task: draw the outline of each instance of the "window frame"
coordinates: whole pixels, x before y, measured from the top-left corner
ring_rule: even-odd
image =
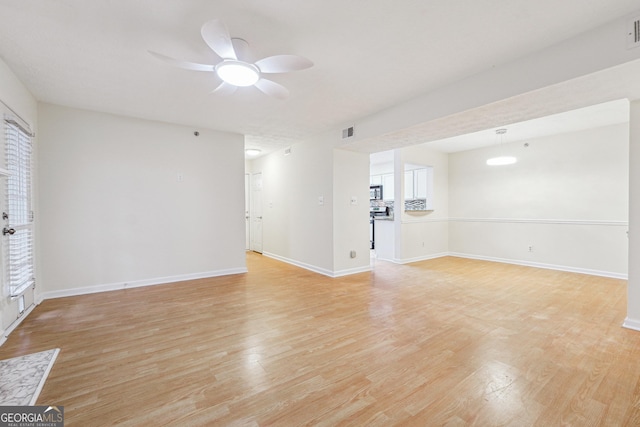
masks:
[[[34,234],[33,195],[33,135],[28,126],[24,126],[15,119],[9,116],[5,116],[4,142],[5,166],[7,175],[4,184],[5,212],[9,215],[5,220],[3,246],[4,250],[5,276],[10,298],[18,298],[35,285]]]

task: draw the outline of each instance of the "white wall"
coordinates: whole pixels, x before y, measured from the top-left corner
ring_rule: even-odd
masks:
[[[640,331],[640,165],[640,101],[633,101],[630,107],[630,132],[629,163],[630,167],[629,218],[630,223],[629,232],[629,271],[627,299],[627,316],[624,323],[626,327]]]
[[[394,204],[394,221],[376,221],[376,254],[378,258],[399,263],[406,263],[438,257],[446,255],[449,249],[448,240],[448,154],[429,149],[428,144],[422,144],[395,150],[394,155],[398,156],[398,171],[394,171],[395,163],[371,164],[371,174],[394,172],[395,199]],[[434,209],[427,211],[404,211],[404,172],[406,164],[432,166],[433,170],[433,187]]]
[[[368,226],[369,198],[369,156],[366,154],[334,149],[330,143],[323,142],[332,135],[323,135],[316,140],[294,144],[289,155],[284,155],[283,149],[251,161],[250,168],[252,173],[262,172],[263,240],[263,254],[328,276],[340,276],[370,269]],[[351,205],[351,196],[356,196],[357,204]],[[351,249],[356,251],[356,258],[350,258]]]
[[[200,135],[196,137],[192,128],[86,111],[41,103],[39,110],[40,151],[39,156],[40,215],[41,219],[39,253],[41,261],[41,283],[46,297],[58,296],[246,271],[244,249],[244,156],[242,136],[198,128]]]
[[[499,148],[513,150],[520,160],[516,165],[499,168],[486,166],[485,161],[499,149],[491,147],[449,155],[428,149],[428,144],[400,149],[401,163],[424,164],[434,167],[434,211],[419,213],[396,211],[397,229],[393,224],[394,248],[387,258],[403,263],[450,254],[625,278],[627,273],[628,181],[628,126],[624,124],[527,141],[527,149],[521,140]],[[359,248],[366,240],[366,230],[359,229],[360,208],[350,205],[350,198],[366,189],[368,172],[363,155],[340,150],[330,153],[323,144],[302,143],[294,145],[290,157],[278,152],[252,162],[252,171],[263,171],[264,193],[264,248],[267,255],[329,275],[360,271],[367,266],[359,260],[347,258],[351,249],[361,252]],[[317,204],[320,194],[324,196],[324,206]]]
[[[24,119],[33,131],[37,132],[38,127],[37,118],[37,101],[0,58],[0,102],[0,115],[7,114],[13,114],[11,110]],[[3,262],[0,262],[0,276],[2,283],[0,287],[0,345],[3,341],[5,330],[13,328],[17,323],[18,314],[17,301],[8,298],[8,286],[5,282],[2,270]],[[27,307],[32,306],[34,299],[33,290],[28,290],[25,294],[25,303]],[[34,203],[34,208],[37,207],[37,198],[38,190],[36,186],[33,193]],[[38,235],[37,231],[38,223],[38,218],[36,216],[35,225],[36,229],[34,237],[37,241]],[[38,138],[34,138],[34,153],[38,148]],[[4,197],[0,202],[0,211],[4,210]],[[34,162],[34,175],[37,176],[37,162]],[[4,178],[0,178],[0,185],[5,185]],[[0,152],[5,153],[3,144],[0,148]],[[36,276],[39,276],[36,259]],[[4,138],[0,136],[0,141],[4,142]],[[5,167],[3,159],[1,167]],[[4,129],[1,134],[4,135]]]
[[[413,99],[358,120],[357,128],[352,145],[367,145],[369,139],[446,117],[501,101],[508,100],[501,108],[494,109],[492,116],[486,120],[473,120],[463,123],[447,123],[459,130],[458,134],[469,133],[545,115],[588,106],[575,103],[569,92],[550,91],[552,99],[539,94],[538,102],[546,102],[546,106],[526,102],[518,103],[517,96],[544,88],[551,88],[558,83],[569,81],[623,64],[640,59],[640,49],[628,49],[626,43],[626,29],[631,18],[637,17],[640,11],[612,21],[589,31],[508,63],[495,66],[488,70],[420,95]],[[450,127],[441,126],[442,138],[452,136]],[[563,97],[559,110],[554,109],[554,97]],[[590,101],[594,104],[611,100],[595,98]]]
[[[403,164],[409,163],[433,167],[433,211],[419,212],[404,211],[404,206],[400,206],[395,209],[396,213],[400,215],[401,229],[400,253],[396,254],[397,261],[405,263],[446,255],[449,247],[448,236],[449,199],[448,154],[439,152],[429,149],[427,144],[400,149]],[[404,180],[404,172],[400,175]],[[404,190],[404,184],[400,187]]]
[[[334,203],[333,216],[333,244],[334,250],[333,275],[341,275],[370,270],[369,227],[369,155],[364,153],[359,153],[335,149],[333,159],[333,199]],[[352,250],[356,252],[356,258],[351,258],[350,254]],[[355,203],[351,201],[355,196]]]
[[[292,146],[290,155],[284,155],[284,150],[280,150],[252,161],[251,169],[253,173],[262,172],[263,254],[287,262],[307,268],[331,276],[333,269],[333,148],[320,143],[302,142]],[[319,197],[323,197],[323,204],[319,204]]]
[[[457,255],[508,261],[625,278],[627,271],[628,186],[629,180],[629,133],[627,124],[623,124],[527,141],[530,147],[525,148],[523,142],[514,142],[501,147],[492,147],[451,154],[449,166],[450,251]],[[506,152],[518,156],[518,164],[492,168],[485,164],[486,159],[498,153]]]

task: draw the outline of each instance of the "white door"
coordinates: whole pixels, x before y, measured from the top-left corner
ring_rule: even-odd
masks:
[[[245,174],[245,234],[246,238],[245,243],[245,249],[250,251],[251,245],[250,238],[251,232],[250,227],[251,229],[250,216],[250,193],[251,189],[250,180],[250,174]]]
[[[12,322],[34,303],[34,290],[35,284],[33,254],[33,214],[31,202],[32,162],[32,138],[30,130],[14,119],[5,117],[3,147],[6,154],[4,161],[8,167],[0,172],[8,176],[0,181],[2,188],[0,196],[3,200],[0,223],[2,241],[3,285],[0,295],[12,297],[0,300],[0,313],[3,317],[0,329],[8,325],[7,320]]]
[[[4,331],[7,327],[13,323],[18,315],[18,309],[9,306],[17,306],[17,301],[10,298],[9,283],[9,279],[8,274],[5,270],[9,260],[6,257],[8,249],[8,239],[4,238],[0,240],[0,331]],[[6,178],[5,174],[0,174],[0,215],[6,212],[5,198]],[[7,227],[7,220],[0,220],[0,229]],[[1,332],[0,339],[2,339]]]
[[[262,215],[262,173],[256,173],[252,175],[251,196],[251,234],[250,232],[251,240],[251,250],[262,254]]]

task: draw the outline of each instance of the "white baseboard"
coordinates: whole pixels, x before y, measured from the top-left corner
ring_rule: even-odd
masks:
[[[334,273],[330,270],[322,268],[291,259],[267,252],[263,252],[262,255],[289,264],[327,276],[332,277]]]
[[[35,304],[30,305],[21,316],[6,329],[0,332],[0,346],[4,343],[11,332],[30,314],[32,310],[44,300],[72,296],[125,289],[130,288],[159,285],[176,282],[222,276],[226,275],[247,273],[247,267],[165,277],[127,282],[122,282],[48,292],[36,295]],[[429,255],[407,259],[380,259],[399,264],[404,264],[449,256],[490,261],[548,269],[586,274],[619,279],[628,279],[628,275],[619,273],[532,262],[483,256],[462,253],[450,252]],[[321,268],[274,254],[266,252],[262,255],[333,278],[364,272],[368,272],[372,270],[370,266],[358,268],[335,271]],[[622,327],[640,331],[640,320],[626,318]]]
[[[395,258],[391,259],[377,257],[376,259],[391,262],[397,264],[405,264],[450,256],[511,264],[546,269],[591,275],[626,280],[628,279],[628,275],[621,273],[559,265],[525,261],[521,260],[508,259],[470,254],[453,252],[443,252],[441,253],[431,254],[417,257],[402,259]],[[269,253],[264,253],[265,256],[331,277],[339,277],[367,271],[371,271],[371,268],[360,268],[333,272],[273,254]]]
[[[378,260],[389,262],[397,264],[402,264],[401,260],[399,259],[393,258],[389,258],[381,257],[378,255],[376,255],[375,259]]]
[[[69,289],[67,290],[38,293],[35,297],[35,303],[29,306],[21,316],[6,329],[0,333],[0,346],[4,343],[9,335],[31,312],[35,307],[47,299],[51,299],[95,293],[119,290],[130,288],[158,285],[177,282],[215,277],[236,274],[248,273],[247,267],[213,271],[164,277],[158,278],[127,282],[123,282]]]
[[[441,258],[449,255],[449,253],[443,253],[431,254],[423,256],[404,259],[393,260],[392,262],[394,262],[400,264],[406,264],[410,263],[417,262],[434,259]]]
[[[125,289],[132,288],[158,285],[170,283],[222,276],[236,274],[248,273],[247,267],[239,268],[180,275],[126,282],[122,282],[84,287],[57,291],[46,292],[37,296],[40,300],[66,297]]]
[[[627,317],[624,321],[622,326],[626,328],[631,329],[636,331],[640,331],[640,320],[634,319]]]
[[[11,332],[16,329],[19,325],[33,310],[37,304],[34,303],[27,307],[23,313],[10,325],[1,333],[0,338],[0,346],[2,346],[7,339]]]
[[[628,280],[628,274],[614,272],[580,268],[568,266],[541,263],[518,260],[484,256],[472,254],[452,252],[444,252],[425,256],[406,259],[396,259],[376,258],[378,259],[398,264],[405,264],[439,258],[449,256],[471,259],[504,263],[538,268],[556,270],[611,278]]]
[[[263,256],[266,256],[273,259],[305,269],[322,275],[334,278],[341,277],[354,274],[371,271],[371,267],[370,265],[363,267],[334,271],[322,268],[298,261],[267,252],[263,252]]]
[[[588,269],[560,265],[531,262],[522,260],[506,259],[494,257],[481,256],[477,255],[461,253],[451,252],[449,256],[497,262],[518,265],[569,272],[585,274],[597,276],[627,280],[629,275],[621,273]]]
[[[369,266],[356,268],[342,270],[334,271],[333,275],[331,277],[337,278],[354,274],[373,271],[370,265],[367,265]]]

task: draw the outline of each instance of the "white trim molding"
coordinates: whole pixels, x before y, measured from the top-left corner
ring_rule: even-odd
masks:
[[[629,275],[620,273],[573,267],[560,265],[531,262],[521,260],[509,259],[494,257],[482,256],[470,254],[452,252],[447,255],[456,257],[504,263],[546,269],[577,273],[585,274],[604,277],[627,280]]]
[[[624,321],[622,325],[624,327],[631,330],[640,331],[640,320],[634,319],[627,317]]]
[[[33,303],[28,307],[25,310],[20,316],[1,333],[0,338],[0,346],[2,346],[9,336],[21,323],[33,310],[37,304]]]
[[[263,252],[262,255],[282,262],[314,272],[328,277],[335,278],[366,272],[370,272],[372,269],[370,265],[363,267],[334,271],[329,270],[291,259],[267,252]]]
[[[404,259],[393,258],[395,259],[376,258],[384,261],[391,262],[397,264],[405,264],[423,261],[440,258],[445,257],[451,255],[447,252],[440,253],[432,254],[422,256]]]
[[[334,273],[330,270],[314,266],[313,265],[298,261],[285,257],[280,256],[272,253],[267,252],[263,252],[262,255],[285,263],[289,264],[323,275],[330,277],[334,277],[333,275]]]
[[[628,221],[610,220],[583,220],[561,219],[532,219],[510,218],[454,218],[449,218],[449,222],[473,222],[496,223],[515,223],[538,224],[570,225],[597,226],[613,226],[628,227]]]
[[[247,267],[242,268],[238,268],[197,273],[164,277],[158,278],[126,282],[121,282],[70,289],[59,291],[46,292],[40,295],[41,300],[58,298],[88,294],[126,289],[131,288],[160,285],[165,284],[184,281],[216,277],[235,274],[240,274],[247,273]]]
[[[370,266],[342,270],[334,271],[331,277],[336,278],[342,277],[355,274],[367,272],[371,272],[372,270],[371,265],[368,265]]]
[[[428,218],[418,218],[414,219],[404,219],[400,222],[403,224],[407,224],[426,223],[435,223],[444,222],[448,222],[451,220],[448,218],[434,218],[436,219]],[[410,212],[412,211],[407,211]]]
[[[597,276],[610,278],[627,280],[629,275],[615,272],[587,269],[560,265],[530,262],[521,260],[492,257],[464,253],[452,252],[446,252],[405,259],[395,259],[376,258],[381,260],[398,264],[405,264],[439,258],[448,256],[494,262],[553,270],[592,275]]]
[[[450,255],[449,254],[448,252],[444,253],[439,253],[416,257],[405,259],[401,259],[397,261],[400,264],[405,264],[422,261],[440,258]]]
[[[247,267],[238,268],[172,276],[127,282],[123,282],[91,286],[58,291],[45,292],[34,295],[35,303],[30,305],[23,314],[6,329],[0,332],[0,346],[4,343],[10,334],[33,310],[38,305],[47,299],[51,299],[104,292],[140,287],[152,286],[191,280],[210,278],[235,274],[243,274],[248,272]]]

